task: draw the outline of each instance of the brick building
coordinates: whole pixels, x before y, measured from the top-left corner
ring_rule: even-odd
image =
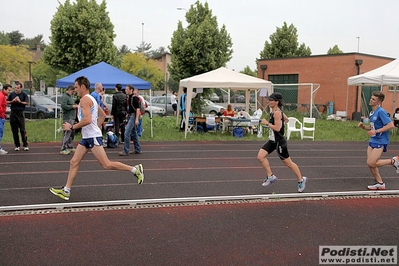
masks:
[[[269,59],[258,59],[258,77],[268,80],[276,84],[315,83],[321,85],[314,97],[314,103],[321,106],[326,105],[331,101],[334,105],[334,113],[338,110],[345,111],[348,105],[347,113],[349,117],[360,115],[360,113],[367,113],[368,104],[372,90],[379,90],[379,87],[365,87],[347,86],[347,79],[352,76],[364,73],[391,62],[395,58],[390,58],[359,53],[344,53],[346,54],[326,55],[320,55],[304,57]],[[393,105],[394,92],[389,88],[384,86],[383,91],[386,96],[383,107],[390,113],[395,107]],[[301,89],[298,90],[297,104],[301,104]],[[356,110],[359,114],[353,114]],[[326,112],[326,109],[322,110],[318,110]],[[358,91],[358,97],[355,96]],[[357,117],[352,117],[357,120]]]

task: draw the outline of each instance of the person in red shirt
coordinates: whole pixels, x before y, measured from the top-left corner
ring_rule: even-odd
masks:
[[[234,117],[235,113],[233,109],[232,110],[232,105],[230,104],[227,105],[227,110],[224,111],[224,116],[229,116]]]
[[[0,155],[3,155],[9,153],[3,149],[2,150],[1,143],[4,132],[4,125],[6,121],[6,117],[7,99],[8,95],[11,93],[12,89],[11,85],[7,84],[5,84],[2,91],[0,91]]]

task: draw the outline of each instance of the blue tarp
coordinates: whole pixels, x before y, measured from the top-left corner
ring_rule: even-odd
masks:
[[[74,84],[76,77],[84,76],[88,78],[91,83],[90,88],[93,89],[96,82],[102,83],[103,87],[107,89],[114,89],[116,84],[121,83],[124,89],[127,84],[131,84],[136,88],[140,90],[149,90],[151,87],[151,83],[141,79],[135,76],[123,71],[104,62],[99,63],[94,65],[76,72],[68,76],[63,78],[56,81],[56,86],[59,88],[66,88],[69,84]]]

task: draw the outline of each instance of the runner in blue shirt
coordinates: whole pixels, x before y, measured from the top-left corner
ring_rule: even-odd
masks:
[[[370,125],[364,125],[363,122],[359,122],[358,127],[367,130],[367,134],[371,137],[367,149],[367,163],[371,172],[375,179],[375,184],[367,186],[369,190],[385,190],[385,184],[382,179],[379,172],[378,167],[386,165],[391,165],[395,167],[398,174],[399,172],[399,157],[395,156],[390,159],[380,159],[382,153],[387,151],[387,147],[389,143],[389,131],[394,128],[394,125],[386,111],[380,106],[385,99],[385,95],[380,91],[373,91],[369,104],[371,106],[372,110],[369,117]]]

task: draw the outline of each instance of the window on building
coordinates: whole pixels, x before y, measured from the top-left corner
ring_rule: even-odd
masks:
[[[285,107],[284,109],[287,111],[295,111],[297,110],[298,98],[298,86],[280,86],[280,84],[298,84],[298,74],[288,74],[284,75],[268,75],[268,80],[277,85],[279,86],[275,86],[274,89],[275,92],[280,92],[283,96]]]

